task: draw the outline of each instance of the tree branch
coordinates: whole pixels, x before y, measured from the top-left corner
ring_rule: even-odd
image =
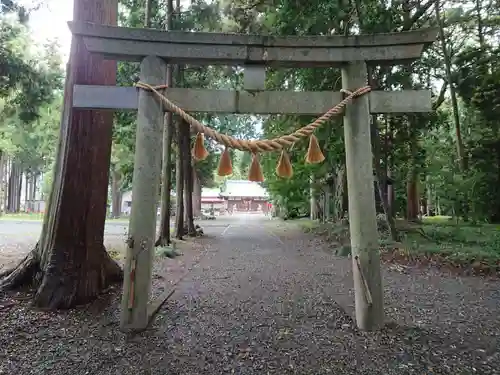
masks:
[[[429,1],[417,9],[414,15],[406,21],[403,25],[402,31],[406,31],[410,30],[415,23],[430,9],[435,2],[435,0],[429,0]]]
[[[435,102],[433,103],[432,108],[434,111],[438,109],[444,101],[445,99],[445,94],[447,89],[448,83],[449,82],[445,81],[444,82],[441,88],[438,96]]]

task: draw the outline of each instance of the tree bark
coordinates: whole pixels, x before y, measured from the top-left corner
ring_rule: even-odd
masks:
[[[314,220],[318,219],[318,214],[317,199],[315,185],[315,177],[311,172],[310,179],[310,220]]]
[[[372,135],[372,150],[374,163],[375,177],[376,188],[386,219],[390,232],[392,241],[399,241],[398,231],[397,233],[396,225],[388,204],[387,190],[384,189],[382,183],[382,179],[387,180],[387,176],[383,176],[383,173],[380,161],[381,157],[380,146],[380,139],[378,129],[378,122],[375,114],[372,117],[371,129]]]
[[[336,170],[336,174],[334,184],[334,211],[333,215],[334,215],[333,219],[335,222],[340,220],[343,216],[345,210],[344,197],[346,190],[346,181],[345,166],[341,164]]]
[[[454,121],[456,140],[456,146],[459,165],[460,170],[465,179],[468,171],[468,162],[466,157],[464,144],[461,132],[460,117],[456,91],[452,75],[451,68],[452,62],[446,42],[446,37],[444,31],[444,26],[440,14],[440,4],[439,0],[435,0],[435,8],[436,20],[438,24],[439,35],[441,40],[441,49],[443,54],[446,76],[449,84],[449,88],[452,107],[453,121]],[[463,209],[462,215],[464,221],[468,221],[469,206],[468,197],[468,192],[464,191],[464,201],[462,205]]]
[[[18,213],[20,208],[19,206],[20,202],[21,184],[20,184],[22,176],[21,170],[18,162],[14,159],[11,163],[10,174],[8,184],[7,207],[7,212],[12,213]]]
[[[172,112],[165,113],[163,143],[162,177],[161,192],[161,209],[160,213],[161,217],[160,221],[159,236],[155,244],[157,246],[167,246],[171,243],[170,236],[171,202],[172,176],[172,145],[174,129],[173,130]],[[167,83],[169,80],[169,74],[171,77],[171,70],[169,66],[167,69]]]
[[[177,145],[176,174],[176,211],[175,234],[176,239],[182,239],[184,235],[184,198],[183,200],[184,192],[184,179],[183,156],[182,151],[183,147],[184,139],[182,132],[182,125],[180,117],[176,122],[177,127],[176,131]]]
[[[32,200],[35,201],[36,199],[37,184],[38,182],[39,173],[35,173],[33,177],[32,190]]]
[[[0,148],[0,217],[3,212],[3,198],[5,190],[4,189],[4,174],[5,162],[6,156],[5,158],[5,154]]]
[[[38,286],[33,302],[35,306],[50,309],[63,309],[90,302],[112,283],[121,279],[123,275],[119,266],[110,258],[103,245],[106,210],[113,117],[111,112],[103,111],[71,109],[73,84],[115,85],[116,81],[116,63],[88,53],[80,37],[73,37],[69,64],[67,73],[57,161],[54,171],[54,181],[40,239],[36,247],[0,284],[4,288],[13,288],[29,281]],[[74,20],[116,25],[117,15],[117,0],[79,0],[74,4]]]
[[[122,194],[120,190],[120,173],[114,169],[111,171],[112,175],[112,181],[111,185],[112,191],[112,199],[111,216],[114,218],[120,218],[121,214]]]
[[[193,209],[193,173],[192,158],[190,154],[191,147],[190,128],[189,124],[183,121],[182,127],[183,131],[184,140],[183,147],[183,155],[184,181],[185,185],[184,190],[185,207],[184,208],[186,216],[185,217],[185,224],[187,227],[187,234],[192,237],[196,235],[196,229],[194,224]]]
[[[201,204],[202,188],[199,176],[195,166],[193,166],[193,216],[196,217],[201,217]]]
[[[167,246],[171,243],[170,234],[171,204],[172,174],[172,144],[174,131],[173,116],[172,112],[166,112],[164,119],[163,142],[162,170],[161,197],[160,223],[159,236],[155,244],[157,246]],[[173,0],[167,0],[167,8],[166,29],[171,31],[173,24]],[[166,78],[166,83],[170,88],[173,84],[172,73],[172,64],[167,65]]]
[[[20,212],[21,204],[22,183],[23,177],[23,173],[21,169],[22,168],[19,168],[18,179],[17,183],[17,187],[16,202],[16,212]]]

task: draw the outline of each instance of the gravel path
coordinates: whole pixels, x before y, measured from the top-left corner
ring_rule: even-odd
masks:
[[[388,325],[382,332],[364,333],[357,331],[353,322],[338,303],[349,311],[351,280],[349,259],[332,257],[320,241],[293,231],[271,233],[272,226],[255,218],[241,218],[229,226],[206,227],[207,238],[202,240],[205,249],[189,267],[190,271],[177,285],[177,291],[160,311],[151,329],[136,336],[125,336],[117,330],[116,293],[90,306],[62,314],[53,314],[28,310],[24,304],[0,312],[0,374],[60,374],[328,374],[500,374],[499,338],[500,334],[500,281],[452,276],[428,269],[384,267],[384,277]]]

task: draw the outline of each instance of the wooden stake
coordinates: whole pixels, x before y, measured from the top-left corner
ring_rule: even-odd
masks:
[[[344,120],[344,132],[346,155],[347,177],[349,200],[349,218],[353,264],[353,271],[357,325],[359,329],[368,331],[382,328],[384,321],[383,290],[381,281],[380,262],[376,219],[370,127],[369,102],[368,96],[365,95],[356,99],[346,108]],[[352,90],[367,85],[367,70],[365,62],[360,61],[347,64],[342,70],[342,88]],[[368,290],[371,295],[371,304],[364,291]]]

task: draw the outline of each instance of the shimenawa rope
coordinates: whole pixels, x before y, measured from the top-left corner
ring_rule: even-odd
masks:
[[[347,96],[340,102],[314,121],[307,125],[290,134],[273,139],[255,140],[250,141],[238,139],[218,132],[204,125],[180,108],[159,91],[168,87],[166,85],[154,86],[141,82],[137,82],[134,86],[154,93],[157,98],[166,106],[168,110],[178,115],[182,118],[199,133],[201,133],[213,139],[227,147],[254,153],[261,152],[278,151],[293,144],[303,138],[310,136],[317,128],[321,126],[333,116],[341,113],[345,106],[354,99],[363,95],[371,91],[371,86],[366,86],[358,89],[353,92],[346,90],[340,90]]]

